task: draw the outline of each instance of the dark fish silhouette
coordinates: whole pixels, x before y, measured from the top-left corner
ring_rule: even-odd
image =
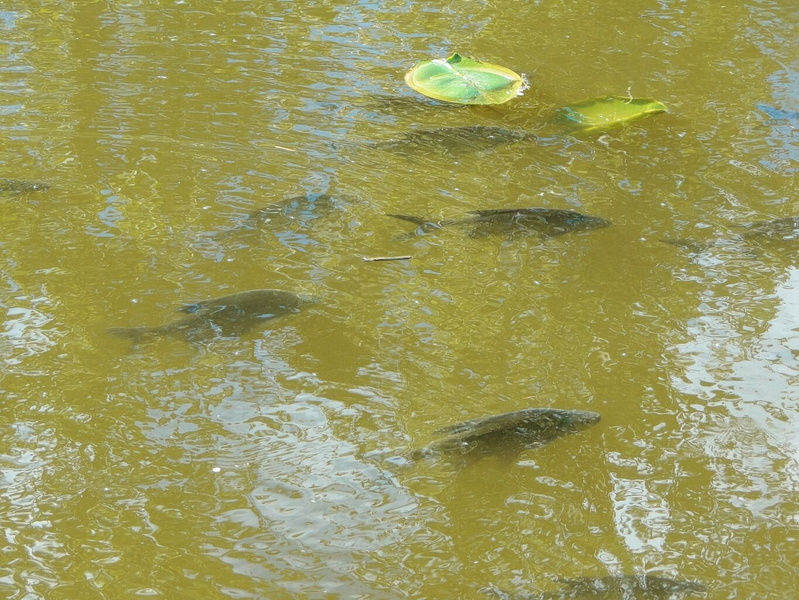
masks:
[[[473,125],[457,127],[444,127],[411,131],[398,139],[376,143],[375,147],[382,150],[397,151],[403,151],[411,149],[435,148],[454,153],[485,150],[503,145],[530,139],[537,139],[536,134],[520,129],[510,129],[494,126]]]
[[[560,581],[565,585],[559,590],[539,593],[507,594],[495,588],[486,589],[504,600],[554,600],[577,599],[634,600],[680,600],[689,595],[702,594],[706,591],[706,586],[697,582],[676,580],[647,574],[633,576],[629,575],[589,578],[565,579]]]
[[[305,221],[320,217],[340,207],[337,201],[332,197],[326,194],[307,194],[288,198],[252,212],[247,216],[247,224],[257,225],[277,220],[289,221],[300,220]]]
[[[437,430],[433,433],[447,436],[415,451],[411,456],[414,460],[448,454],[462,455],[469,454],[480,456],[493,453],[518,454],[522,449],[542,446],[560,437],[581,431],[597,423],[601,416],[595,412],[575,410],[565,410],[546,408],[529,408],[522,410],[479,418],[452,425]]]
[[[770,242],[791,242],[799,240],[799,217],[789,217],[772,220],[766,220],[733,226],[743,231],[729,238],[721,238],[701,241],[688,238],[665,239],[661,240],[665,243],[683,248],[692,253],[700,253],[716,247],[729,246],[736,241],[747,240]]]
[[[759,221],[741,226],[746,230],[741,235],[746,239],[763,238],[778,241],[791,241],[799,239],[799,217],[789,217],[767,221]]]
[[[107,333],[131,340],[135,343],[152,336],[172,336],[189,340],[199,340],[217,335],[228,336],[242,335],[263,321],[282,315],[297,312],[304,305],[316,301],[311,298],[286,291],[269,289],[256,289],[232,294],[209,300],[187,305],[178,310],[188,315],[160,326],[123,328],[117,327],[108,329]]]
[[[755,105],[756,107],[765,113],[773,120],[777,121],[790,120],[799,121],[799,112],[795,111],[781,109],[761,103]]]
[[[611,222],[605,219],[568,210],[543,208],[509,208],[468,211],[466,217],[460,219],[433,221],[418,217],[398,214],[389,214],[388,216],[412,222],[418,226],[415,233],[419,235],[445,227],[456,227],[466,229],[470,237],[485,237],[490,235],[503,234],[510,237],[529,235],[535,235],[545,238],[555,238],[570,232],[591,230],[609,226]]]
[[[4,193],[17,194],[36,191],[43,191],[49,189],[50,185],[42,182],[26,181],[11,179],[0,179],[0,193]]]
[[[702,593],[707,589],[704,585],[689,581],[680,581],[669,578],[650,575],[636,576],[623,576],[596,578],[583,578],[563,580],[564,588],[560,592],[544,597],[553,599],[570,598],[596,598],[632,600],[676,600],[689,594]]]
[[[287,198],[249,213],[238,225],[213,234],[220,238],[226,238],[237,232],[265,228],[270,225],[281,227],[292,224],[302,227],[308,226],[314,221],[342,208],[341,202],[330,195],[324,194],[306,194]]]

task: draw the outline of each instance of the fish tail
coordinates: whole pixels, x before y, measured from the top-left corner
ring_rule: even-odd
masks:
[[[125,339],[132,341],[134,344],[139,342],[146,337],[154,332],[154,328],[141,326],[142,327],[132,327],[128,328],[124,327],[113,327],[106,330],[106,333]]]

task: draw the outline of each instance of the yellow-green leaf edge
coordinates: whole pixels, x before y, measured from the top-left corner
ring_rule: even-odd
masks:
[[[454,53],[446,59],[436,59],[419,62],[405,74],[405,82],[412,90],[433,99],[451,103],[483,105],[488,104],[500,104],[520,95],[528,87],[524,77],[502,66],[482,62]],[[452,84],[460,85],[465,91],[457,95],[450,93],[442,92],[442,87],[446,87],[447,80]],[[475,78],[482,75],[493,77],[493,82],[489,85],[485,85],[485,81],[481,83]]]
[[[573,128],[582,132],[591,132],[615,127],[668,111],[667,107],[662,103],[652,98],[637,98],[626,96],[619,96],[607,95],[587,99],[564,107],[558,110],[559,121],[566,123]],[[619,105],[634,105],[640,108],[625,115],[612,119],[602,119],[580,111],[590,108],[602,103],[615,103]]]

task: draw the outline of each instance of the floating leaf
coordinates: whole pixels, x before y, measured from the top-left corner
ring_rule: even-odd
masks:
[[[405,74],[405,81],[410,88],[424,95],[437,100],[461,104],[501,104],[521,94],[527,86],[523,77],[504,67],[480,62],[455,53],[445,60],[441,59],[420,62]]]
[[[613,96],[603,96],[582,101],[562,108],[558,110],[558,120],[582,131],[594,131],[613,127],[667,111],[666,106],[654,99]]]

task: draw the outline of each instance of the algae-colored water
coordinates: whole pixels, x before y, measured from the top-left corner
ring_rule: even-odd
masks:
[[[256,2],[252,1],[14,2],[0,9],[0,178],[46,182],[51,188],[0,194],[0,456],[1,596],[8,598],[486,599],[483,587],[521,594],[558,589],[558,578],[642,573],[704,583],[711,599],[790,598],[799,584],[799,268],[791,243],[739,238],[737,224],[797,215],[799,148],[799,15],[792,0],[698,3],[670,0],[424,3],[412,0]],[[409,464],[400,457],[447,424],[528,407],[591,410],[603,415],[600,424],[508,461],[489,457],[465,467],[442,459]],[[233,337],[218,336],[193,343],[167,337],[133,346],[105,329],[170,323],[181,305],[261,287],[313,295],[321,302]],[[449,107],[425,99],[405,87],[401,77],[417,61],[456,52],[524,72],[532,85],[523,97],[496,108]],[[551,239],[478,237],[454,228],[403,238],[414,227],[385,213],[456,219],[469,210],[536,206],[573,210],[612,220],[612,226]],[[550,123],[555,108],[602,94],[657,98],[670,111],[616,130],[575,137]],[[479,125],[534,134],[510,143],[399,143],[412,131]],[[286,198],[320,193],[336,201],[304,204],[260,222],[246,215]],[[412,255],[411,260],[364,263],[361,257]],[[686,248],[661,239],[692,239]]]

